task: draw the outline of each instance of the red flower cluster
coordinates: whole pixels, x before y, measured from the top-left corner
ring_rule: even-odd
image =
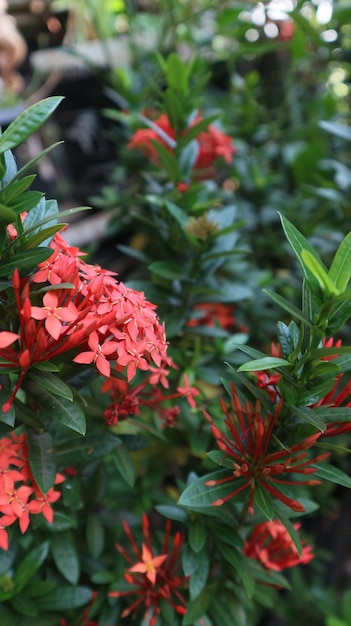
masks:
[[[110,377],[111,361],[119,371],[126,369],[128,381],[132,379],[138,369],[152,371],[160,367],[166,376],[166,368],[173,365],[167,354],[167,345],[164,328],[155,312],[156,306],[146,300],[143,293],[127,287],[116,279],[113,272],[106,271],[97,265],[90,265],[81,259],[82,254],[78,248],[69,246],[60,234],[56,234],[51,244],[54,253],[48,260],[40,264],[31,276],[20,278],[18,270],[14,271],[12,280],[15,308],[8,310],[13,332],[3,331],[0,335],[0,368],[19,368],[20,374],[16,387],[8,401],[3,407],[3,411],[8,411],[28,369],[35,364],[55,358],[64,353],[73,351],[73,361],[82,364],[94,364],[101,375]]]
[[[25,533],[28,528],[30,521],[29,515],[41,513],[49,523],[52,523],[54,514],[51,505],[62,495],[52,487],[46,494],[41,492],[32,474],[28,460],[27,442],[25,432],[18,436],[12,431],[9,436],[0,438],[0,548],[8,550],[8,535],[6,529],[18,520],[21,532]],[[65,479],[62,475],[56,474],[55,485],[60,483]]]
[[[188,321],[188,327],[195,327],[199,325],[213,327],[217,325],[224,330],[233,331],[236,327],[236,320],[234,314],[235,309],[234,305],[223,303],[210,302],[208,303],[202,303],[194,306],[194,317]],[[243,333],[246,328],[239,328]]]
[[[299,555],[296,547],[290,535],[280,520],[274,520],[261,523],[254,528],[248,540],[245,541],[244,550],[245,555],[260,562],[267,569],[277,571],[296,566],[296,565],[309,563],[314,557],[312,546],[306,545],[303,541],[301,555]],[[295,530],[300,529],[300,523],[294,525]]]
[[[140,549],[132,535],[129,525],[124,521],[124,530],[131,544],[133,555],[132,557],[120,544],[116,544],[116,548],[131,565],[125,573],[124,578],[131,586],[131,591],[122,591],[114,590],[107,594],[111,597],[118,597],[133,595],[137,596],[136,600],[122,612],[121,617],[136,616],[139,607],[143,607],[144,614],[150,616],[149,626],[154,626],[160,611],[160,603],[163,599],[179,614],[186,614],[185,599],[179,590],[186,584],[187,578],[179,575],[180,565],[180,557],[184,539],[178,531],[174,536],[171,549],[170,543],[171,531],[171,523],[167,519],[165,535],[163,539],[161,555],[155,555],[153,551],[148,518],[144,513],[142,521],[142,525],[145,541]]]
[[[149,160],[157,165],[160,165],[159,157],[153,142],[157,142],[163,145],[170,153],[174,153],[174,148],[176,147],[177,137],[175,129],[171,125],[170,120],[166,114],[161,114],[158,118],[153,120],[154,125],[158,126],[159,132],[151,128],[137,130],[128,145],[128,148],[140,150]],[[221,157],[228,163],[231,163],[235,150],[231,138],[218,129],[214,125],[209,125],[206,131],[200,132],[196,139],[199,151],[194,166],[194,171],[205,170],[211,166],[214,161]],[[197,116],[188,128],[192,128],[202,120],[202,116]],[[186,129],[182,134],[186,136]]]
[[[140,414],[140,406],[146,406],[153,410],[156,415],[161,419],[163,426],[173,427],[176,420],[180,412],[180,408],[177,406],[168,407],[165,403],[180,397],[185,397],[192,408],[196,407],[195,397],[199,395],[199,390],[189,385],[188,377],[185,373],[183,377],[184,383],[184,387],[177,387],[177,393],[169,394],[164,394],[160,388],[155,386],[160,382],[160,375],[162,375],[162,370],[154,372],[142,383],[133,388],[124,381],[114,378],[110,378],[103,383],[102,392],[109,392],[113,401],[104,411],[104,418],[107,425],[114,426],[120,421]],[[164,386],[168,387],[168,380],[164,379]]]
[[[310,475],[317,471],[311,466],[329,457],[329,452],[310,459],[307,451],[313,446],[320,436],[320,431],[289,448],[283,447],[277,448],[273,438],[273,432],[282,408],[282,401],[277,405],[274,412],[263,416],[260,404],[258,400],[255,406],[246,400],[244,408],[241,404],[234,385],[231,385],[232,398],[230,411],[221,398],[221,407],[225,416],[225,426],[229,435],[224,434],[214,423],[208,413],[204,412],[205,416],[211,424],[211,432],[216,439],[219,449],[224,452],[224,456],[232,458],[232,472],[230,476],[217,480],[209,480],[206,485],[211,486],[240,480],[240,485],[233,492],[222,498],[214,501],[212,505],[219,506],[245,489],[249,489],[249,512],[253,513],[254,492],[257,484],[293,510],[299,512],[303,512],[304,508],[301,503],[287,496],[279,489],[279,485],[318,485],[320,481],[312,480],[296,481],[295,476],[299,474]],[[292,480],[286,477],[292,475]]]

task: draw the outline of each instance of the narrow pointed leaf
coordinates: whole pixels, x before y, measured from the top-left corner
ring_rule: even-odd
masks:
[[[329,271],[329,277],[336,287],[341,293],[345,291],[351,277],[351,232],[343,239],[336,252]]]
[[[317,280],[322,290],[328,294],[337,296],[339,292],[330,277],[326,271],[323,266],[313,253],[312,255],[308,250],[301,250],[301,256],[302,260],[306,266]]]
[[[6,150],[10,150],[20,144],[37,130],[48,118],[62,101],[63,97],[57,96],[53,96],[35,103],[24,111],[11,123],[0,137],[0,152],[5,152]]]
[[[275,369],[279,367],[292,367],[292,363],[285,359],[276,357],[270,357],[268,356],[263,358],[249,361],[241,365],[238,369],[238,371],[258,371],[262,370]]]

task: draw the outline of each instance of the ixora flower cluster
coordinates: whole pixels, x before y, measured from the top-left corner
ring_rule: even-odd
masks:
[[[143,293],[126,287],[123,283],[116,280],[114,272],[107,271],[96,265],[90,265],[81,258],[82,254],[78,248],[69,246],[58,232],[50,245],[53,251],[52,255],[29,275],[21,277],[18,270],[14,270],[12,278],[13,301],[8,303],[9,330],[0,331],[0,368],[13,368],[19,372],[18,380],[8,400],[3,406],[3,412],[9,411],[28,371],[34,366],[59,357],[64,353],[71,353],[73,363],[96,366],[98,373],[105,377],[111,376],[111,362],[119,372],[126,370],[128,382],[134,377],[137,370],[151,371],[155,380],[158,371],[161,383],[166,381],[167,369],[173,365],[168,355],[164,326],[158,319],[155,306],[146,300]]]
[[[18,435],[11,431],[9,436],[0,438],[0,548],[7,551],[9,546],[7,528],[18,521],[21,532],[25,533],[28,528],[30,521],[29,515],[41,513],[50,524],[53,520],[54,514],[51,504],[58,500],[61,494],[53,487],[45,494],[41,491],[32,474],[28,458],[27,438],[25,433]],[[56,473],[55,485],[64,481],[64,476]]]
[[[173,154],[178,142],[181,137],[186,137],[187,133],[202,121],[202,115],[197,115],[188,128],[183,131],[178,138],[176,130],[172,126],[170,121],[167,115],[163,113],[152,120],[152,128],[140,129],[136,131],[128,145],[128,149],[138,149],[153,163],[159,166],[161,164],[158,152],[155,146],[155,142],[167,149],[170,154]],[[212,177],[212,170],[210,169],[214,161],[222,157],[229,165],[236,150],[232,142],[232,138],[210,124],[207,129],[199,133],[196,137],[198,152],[193,167],[198,177],[203,178]],[[180,186],[179,191],[185,190]]]

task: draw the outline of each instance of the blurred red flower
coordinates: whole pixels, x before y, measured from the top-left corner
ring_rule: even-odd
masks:
[[[295,567],[296,565],[309,563],[314,557],[312,546],[306,544],[302,541],[302,551],[300,555],[291,537],[285,527],[280,520],[271,520],[255,526],[248,540],[245,541],[244,550],[245,555],[260,562],[267,569],[276,571],[280,571],[286,568]],[[300,524],[296,523],[293,528],[298,531]]]

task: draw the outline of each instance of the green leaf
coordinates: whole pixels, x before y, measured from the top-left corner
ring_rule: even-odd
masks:
[[[156,140],[151,141],[157,153],[162,166],[165,170],[169,177],[173,182],[178,182],[181,178],[177,160],[175,156],[169,152],[165,146]]]
[[[197,597],[191,600],[187,604],[187,613],[184,617],[182,621],[182,626],[193,626],[204,614],[207,610],[211,602],[213,591],[210,587],[206,587]]]
[[[329,277],[332,282],[340,293],[345,291],[351,277],[351,231],[343,240],[340,244],[336,252],[329,270]]]
[[[316,468],[316,471],[313,475],[314,478],[319,478],[322,480],[326,480],[340,485],[351,489],[351,478],[345,473],[341,470],[330,465],[325,463],[322,463],[311,466]]]
[[[173,505],[156,505],[155,508],[158,512],[160,514],[169,519],[183,523],[187,522],[188,515],[186,511],[177,506]]]
[[[287,361],[286,359],[275,357],[265,357],[255,360],[249,361],[241,365],[238,369],[238,371],[258,371],[263,370],[274,369],[280,367],[293,366],[291,362]]]
[[[203,550],[200,555],[200,560],[196,569],[193,573],[190,578],[189,584],[189,588],[190,598],[193,599],[198,596],[203,590],[207,582],[210,566],[210,561],[209,556],[205,550]]]
[[[188,544],[186,544],[183,551],[182,558],[182,563],[183,569],[185,576],[191,576],[195,572],[198,567],[200,563],[200,556],[195,552],[191,548]]]
[[[40,612],[49,611],[47,612],[56,611],[60,612],[78,608],[86,605],[91,600],[92,592],[90,588],[82,586],[70,587],[72,586],[57,586],[56,589],[37,600],[37,607]]]
[[[188,84],[187,67],[184,61],[175,53],[171,53],[168,57],[166,61],[166,76],[169,87],[177,93],[184,95],[186,94],[188,88]]]
[[[29,552],[17,568],[13,578],[15,585],[16,593],[20,592],[32,578],[36,571],[38,570],[45,560],[47,556],[49,547],[49,543],[47,541],[42,543]]]
[[[33,431],[28,431],[27,435],[28,447],[29,464],[35,480],[43,494],[46,494],[54,484],[56,473],[56,469],[53,452],[53,443],[51,435],[46,432],[37,434]]]
[[[34,235],[34,236],[27,238],[27,240],[20,245],[22,250],[28,249],[32,249],[38,246],[48,246],[51,242],[54,235],[62,229],[63,224],[61,223],[43,229],[39,232]],[[23,235],[25,238],[26,234],[24,231]]]
[[[328,295],[336,296],[339,295],[339,291],[331,280],[329,275],[326,271],[321,263],[318,259],[315,254],[311,254],[308,250],[301,250],[301,258],[305,265],[310,271],[317,280],[323,292],[324,292]]]
[[[122,444],[116,448],[113,458],[117,468],[121,475],[130,487],[133,487],[135,480],[135,469],[133,461],[130,454],[126,447]]]
[[[214,450],[207,453],[206,456],[219,465],[226,467],[230,469],[233,467],[233,463],[231,459],[226,456],[224,452],[220,450]]]
[[[87,544],[90,552],[93,557],[97,559],[102,554],[104,547],[104,543],[105,537],[104,528],[97,514],[89,514],[87,521],[86,534]]]
[[[221,499],[242,486],[246,482],[242,479],[234,479],[222,484],[210,486],[205,485],[206,482],[215,480],[215,481],[230,477],[231,473],[226,470],[219,470],[219,471],[208,474],[196,480],[187,487],[182,494],[178,502],[179,505],[192,509],[210,507],[212,506],[213,502]]]
[[[86,424],[84,411],[78,403],[70,400],[65,397],[61,397],[55,396],[45,388],[35,384],[36,385],[31,386],[31,391],[40,401],[39,417],[45,421],[49,418],[57,422],[82,435],[84,435],[86,431]]]
[[[326,424],[325,423],[318,414],[316,414],[314,410],[307,407],[300,406],[302,407],[291,407],[294,412],[305,422],[312,425],[322,432],[324,432],[326,428]]]
[[[263,289],[263,292],[272,298],[278,305],[284,309],[289,313],[304,323],[309,327],[314,328],[312,323],[304,314],[304,313],[293,304],[281,296],[267,289]]]
[[[285,234],[288,240],[300,263],[303,272],[306,279],[309,283],[316,284],[316,280],[313,274],[303,261],[301,254],[303,250],[307,250],[314,257],[317,262],[321,264],[321,261],[313,248],[301,233],[283,215],[279,214]],[[327,271],[323,264],[322,265],[323,269]]]
[[[58,96],[52,96],[34,104],[24,111],[11,123],[0,137],[0,152],[2,153],[17,146],[30,136],[41,126],[57,107],[59,105],[63,98]]]
[[[111,432],[106,432],[100,431],[98,432],[90,432],[83,438],[68,438],[60,441],[55,450],[55,454],[59,461],[60,465],[64,466],[68,466],[72,464],[72,459],[77,464],[84,464],[92,460],[96,460],[108,454],[123,442]]]
[[[46,200],[43,198],[41,202],[29,212],[24,221],[23,225],[27,236],[29,233],[34,234],[40,232],[42,226],[53,226],[57,225],[58,219],[58,206],[56,200]],[[61,223],[60,228],[64,225]]]
[[[156,261],[149,265],[148,268],[150,271],[163,278],[170,280],[185,280],[186,277],[182,268],[177,263],[170,261]]]
[[[267,490],[262,488],[259,483],[256,482],[254,492],[254,502],[263,514],[268,520],[272,520],[274,516],[274,502],[270,494]]]
[[[204,517],[197,517],[191,521],[189,527],[188,541],[190,546],[194,552],[199,553],[205,545],[206,541],[206,533],[204,521]]]
[[[52,249],[46,248],[40,248],[21,252],[16,252],[16,254],[10,257],[4,255],[0,267],[0,277],[6,277],[11,275],[16,267],[20,272],[29,273],[40,263],[49,258],[53,253]]]
[[[62,397],[67,399],[71,401],[73,400],[73,393],[70,387],[63,382],[62,379],[47,371],[42,374],[32,369],[28,374],[28,378],[32,380],[47,391],[56,396]]]
[[[53,558],[57,568],[64,578],[74,586],[78,583],[80,572],[80,568],[77,550],[73,539],[73,535],[68,531],[64,532],[58,532],[54,533],[50,541],[50,547]]]
[[[32,184],[36,177],[35,175],[30,175],[21,179],[16,182],[10,182],[1,190],[0,195],[0,202],[6,205],[11,204],[11,201],[20,195]]]

